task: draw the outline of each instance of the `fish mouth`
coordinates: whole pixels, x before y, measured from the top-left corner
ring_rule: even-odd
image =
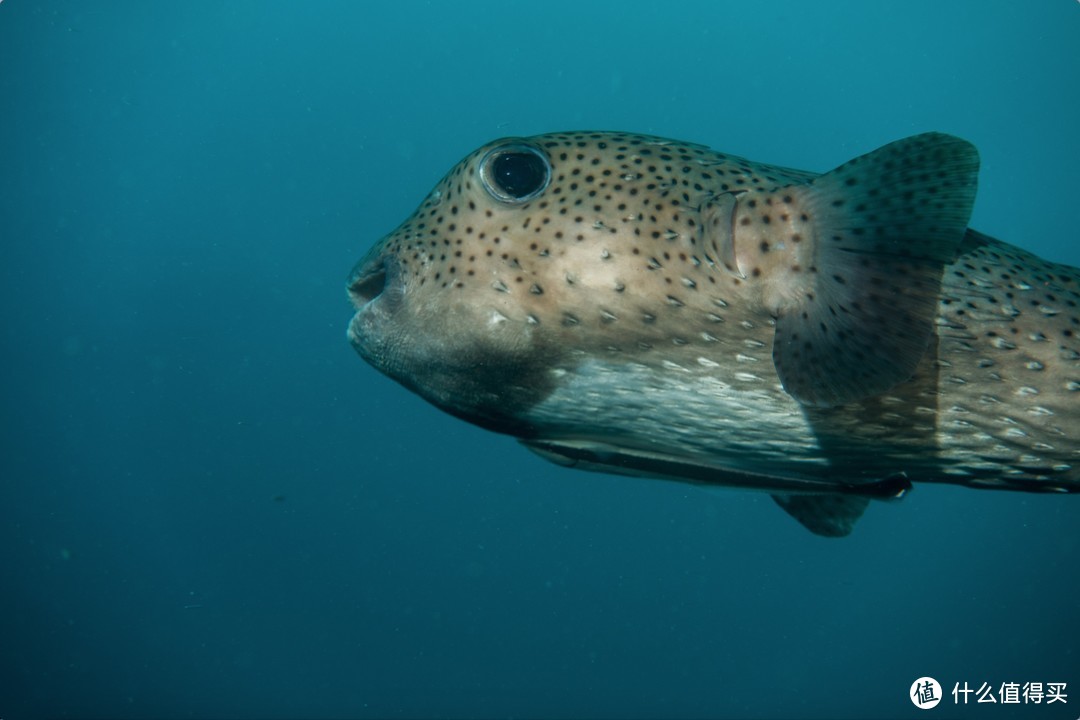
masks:
[[[357,309],[348,327],[348,338],[351,344],[363,354],[363,347],[377,337],[378,328],[386,322],[401,305],[403,293],[400,264],[394,257],[387,255],[376,255],[359,262],[351,274],[347,284],[347,290],[351,303]]]
[[[388,258],[380,256],[370,260],[361,262],[353,271],[348,284],[348,292],[353,305],[359,310],[380,297],[386,291],[388,272]]]

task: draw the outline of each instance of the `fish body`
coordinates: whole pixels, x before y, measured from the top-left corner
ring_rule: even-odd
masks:
[[[1080,483],[1080,270],[1052,263],[966,227],[977,190],[978,155],[971,143],[935,132],[900,140],[821,175],[757,163],[688,143],[628,133],[574,132],[493,141],[461,160],[402,225],[376,244],[350,275],[348,290],[356,308],[348,338],[365,361],[444,410],[486,428],[515,436],[531,449],[558,464],[591,470],[765,491],[813,533],[847,535],[871,499],[900,497],[914,483],[944,482],[984,488],[1073,493]]]

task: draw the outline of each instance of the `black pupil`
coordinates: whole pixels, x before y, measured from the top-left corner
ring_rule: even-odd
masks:
[[[494,182],[509,196],[520,199],[534,193],[542,187],[546,178],[547,169],[544,160],[536,154],[528,152],[508,152],[499,155],[495,158],[492,165]]]

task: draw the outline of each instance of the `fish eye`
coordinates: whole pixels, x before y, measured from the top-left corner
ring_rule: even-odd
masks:
[[[480,176],[485,188],[495,199],[508,204],[519,204],[532,199],[542,193],[550,181],[551,167],[547,157],[539,151],[527,145],[505,145],[493,149],[486,154],[480,164]]]

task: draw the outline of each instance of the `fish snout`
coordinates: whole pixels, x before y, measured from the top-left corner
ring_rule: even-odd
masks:
[[[365,346],[376,344],[391,327],[393,317],[402,304],[404,292],[404,285],[400,261],[391,254],[379,253],[361,260],[355,267],[347,282],[347,292],[356,312],[349,325],[348,336],[354,347],[364,355]]]
[[[380,254],[363,260],[352,271],[347,286],[350,299],[358,311],[363,311],[378,302],[385,312],[392,310],[388,305],[399,304],[402,292],[400,263],[396,258],[385,254]]]

